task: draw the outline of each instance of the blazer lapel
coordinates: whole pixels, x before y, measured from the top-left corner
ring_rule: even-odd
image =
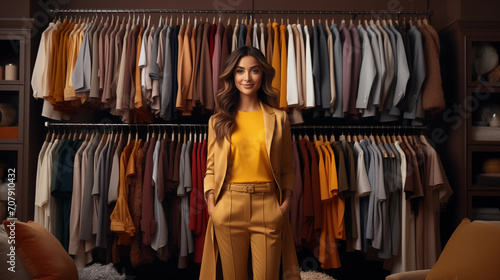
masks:
[[[267,152],[270,157],[270,151],[272,140],[274,135],[275,121],[275,113],[272,107],[269,106],[265,104],[260,101],[260,104],[263,111],[264,122],[265,132],[265,139]]]

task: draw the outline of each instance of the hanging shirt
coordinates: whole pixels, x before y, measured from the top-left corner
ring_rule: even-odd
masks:
[[[306,93],[305,91],[306,101],[306,108],[313,108],[315,105],[315,92],[313,78],[313,71],[312,66],[313,62],[312,60],[310,38],[308,29],[307,25],[304,26],[305,40],[305,58],[306,56],[305,63],[305,85]]]
[[[335,75],[334,73],[335,79],[336,93],[336,97],[334,109],[332,117],[340,118],[344,118],[343,103],[343,58],[342,42],[339,30],[337,24],[333,23],[330,27],[334,41],[333,45],[334,65]]]
[[[371,100],[372,87],[376,77],[377,71],[372,49],[368,32],[364,29],[362,25],[358,25],[358,30],[361,35],[360,37],[360,41],[362,45],[362,60],[359,77],[359,83],[356,102],[356,108],[360,109],[361,113],[371,105],[370,99]]]

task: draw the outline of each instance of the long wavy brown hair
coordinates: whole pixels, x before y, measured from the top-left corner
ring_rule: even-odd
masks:
[[[216,140],[220,143],[224,138],[230,139],[235,122],[235,118],[240,97],[239,92],[234,81],[234,76],[235,70],[242,57],[251,56],[257,60],[263,74],[261,87],[258,90],[257,96],[259,100],[268,105],[277,108],[277,91],[272,86],[272,81],[275,74],[275,70],[267,61],[264,55],[256,48],[248,46],[242,46],[231,53],[227,58],[225,63],[225,67],[222,73],[219,77],[220,82],[222,85],[221,89],[217,92],[215,115],[214,113],[214,127]]]

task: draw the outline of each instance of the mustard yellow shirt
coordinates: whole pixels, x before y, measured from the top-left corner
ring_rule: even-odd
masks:
[[[252,183],[273,182],[274,180],[265,143],[265,132],[263,114],[262,109],[254,112],[246,112],[238,111],[235,118],[235,126],[231,138],[231,150],[228,167],[228,172],[226,176],[226,181],[233,183]]]

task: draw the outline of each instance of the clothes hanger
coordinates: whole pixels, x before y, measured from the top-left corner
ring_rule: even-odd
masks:
[[[47,133],[45,138],[45,142],[49,142],[52,136],[52,134],[50,130],[50,127]]]
[[[78,134],[76,130],[76,127],[75,130],[73,137],[73,141],[76,141],[78,138]]]
[[[127,145],[129,145],[131,140],[131,134],[132,136],[131,129],[129,126],[128,136]]]
[[[71,128],[69,128],[69,132],[67,136],[67,139],[70,140],[72,139],[72,133]]]
[[[400,134],[399,132],[398,135],[396,137],[397,141],[402,142],[404,142],[404,140],[403,140],[401,135]]]
[[[158,137],[157,141],[161,141],[162,137],[162,134],[160,130],[160,126],[158,124]],[[153,125],[153,129],[154,131],[154,127]]]
[[[390,135],[388,133],[386,136],[385,134],[386,142],[389,144],[393,144],[393,142]]]
[[[66,134],[66,128],[64,125],[63,130],[64,128],[63,132],[63,136],[62,134],[60,140],[65,139],[66,139],[67,135]]]
[[[110,140],[111,138],[112,140],[112,134],[108,135],[107,133],[110,133],[106,131],[111,128],[105,126],[104,128],[106,132],[106,136],[105,145],[109,145],[108,144]]]
[[[149,124],[147,127],[147,131],[146,142],[149,142],[150,136]]]
[[[415,143],[414,144],[413,137],[411,137],[411,135],[407,137],[408,139],[408,140],[413,147]]]
[[[194,130],[193,137],[193,143],[198,143],[198,139],[197,135],[196,126],[193,126],[193,132]]]
[[[423,20],[423,24],[425,25],[429,25],[427,17],[424,17]]]
[[[384,134],[383,133],[380,137],[381,141],[384,145],[387,144],[386,138]]]
[[[425,135],[424,134],[420,134],[419,138],[422,143],[426,145],[429,145],[429,143]]]
[[[333,130],[333,126],[332,128],[332,132],[330,138],[330,142],[332,143],[336,142],[335,136]],[[342,129],[341,134],[339,138],[339,141],[345,140],[346,137],[345,136],[343,131]]]
[[[370,134],[368,138],[369,139],[371,143],[376,143],[375,139],[371,131]]]
[[[88,132],[88,128],[86,128],[85,130],[84,128],[85,134],[85,136],[84,141],[87,142],[88,142],[90,135],[89,130]]]

